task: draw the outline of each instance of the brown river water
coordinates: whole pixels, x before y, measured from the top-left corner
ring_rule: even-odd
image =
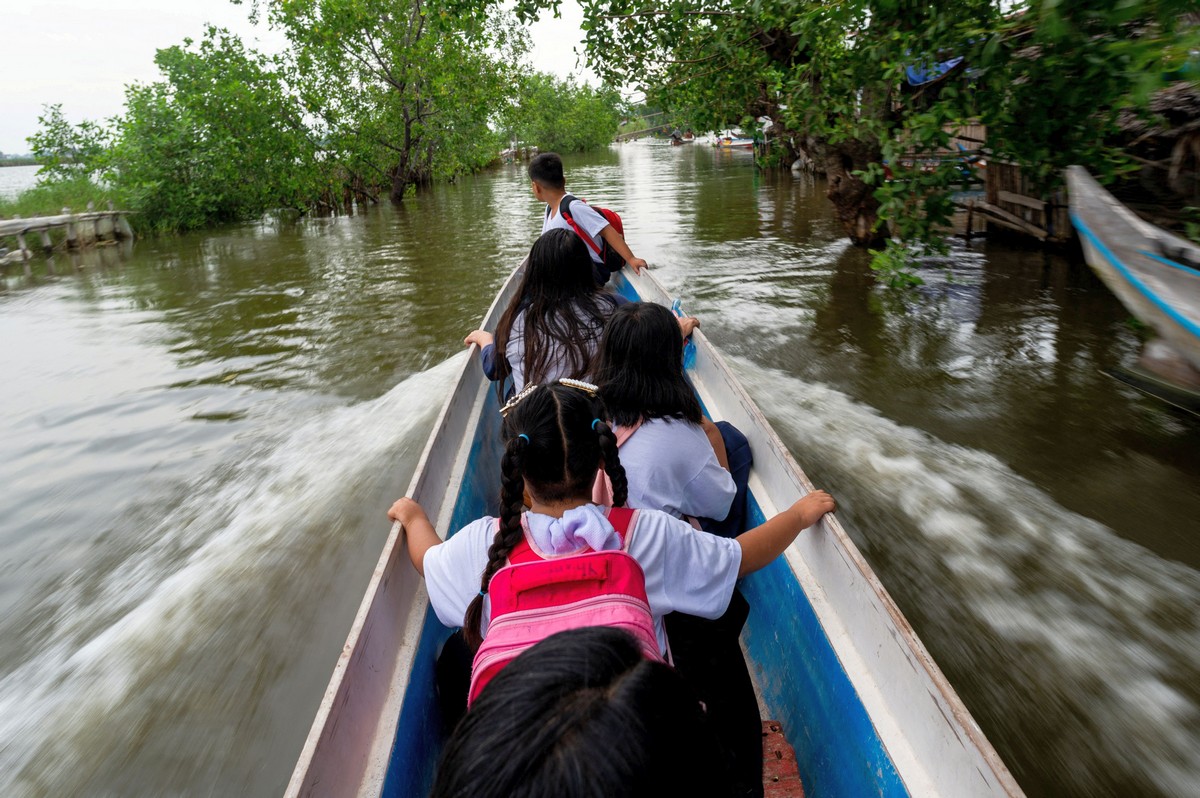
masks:
[[[0,796],[270,796],[283,790],[386,534],[385,507],[405,488],[461,356],[461,342],[540,229],[540,215],[520,167],[506,167],[358,215],[323,219],[278,218],[176,238],[150,239],[38,264],[32,280],[12,268],[0,287],[0,604]],[[567,160],[574,192],[622,212],[633,249],[703,325],[814,481],[839,497],[841,519],[1016,777],[1030,796],[1194,796],[1200,787],[1200,421],[1135,392],[1106,374],[1136,354],[1140,334],[1120,305],[1077,257],[975,241],[920,271],[927,285],[900,296],[874,286],[865,253],[849,248],[833,223],[820,180],[757,172],[745,154],[641,142]]]

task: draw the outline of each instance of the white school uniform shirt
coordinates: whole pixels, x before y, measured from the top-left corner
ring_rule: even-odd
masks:
[[[727,609],[741,564],[741,548],[737,541],[697,531],[688,524],[665,513],[643,509],[638,514],[627,549],[643,569],[651,612],[660,649],[666,651],[666,637],[662,622],[662,615],[675,611],[710,619],[719,618]],[[451,628],[462,626],[467,608],[479,591],[481,577],[487,564],[487,553],[497,530],[495,517],[485,517],[470,523],[443,543],[427,550],[423,563],[424,577],[431,604],[440,622]],[[555,519],[527,512],[528,523],[546,525]],[[485,597],[482,627],[486,630],[490,617],[490,600]],[[599,514],[604,510],[593,505],[585,505]],[[606,518],[601,522],[611,529]]]
[[[571,204],[570,211],[576,224],[590,236],[597,247],[602,251],[603,245],[601,233],[605,227],[609,226],[608,220],[602,215],[584,202],[577,198]],[[547,204],[544,215],[542,233],[558,228],[573,230],[557,210],[552,211],[551,207]],[[588,251],[593,261],[598,263],[602,262],[599,254],[589,246]]]
[[[684,420],[655,418],[645,421],[619,448],[619,458],[628,478],[628,507],[661,510],[675,517],[689,516],[722,520],[727,516],[736,492],[736,486],[729,472],[720,465],[710,442],[702,427]]]

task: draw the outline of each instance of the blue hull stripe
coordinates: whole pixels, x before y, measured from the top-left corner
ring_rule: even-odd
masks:
[[[1198,270],[1151,252],[1144,250],[1139,250],[1140,254],[1173,268],[1198,276],[1200,276],[1200,270]]]
[[[1127,281],[1169,318],[1193,336],[1200,338],[1200,326],[1182,315],[1147,286],[1136,276],[1111,251],[1073,211],[1071,217],[1076,229],[1086,237]]]
[[[740,587],[751,606],[751,614],[742,636],[756,680],[772,718],[782,722],[785,735],[794,747],[806,796],[813,798],[856,798],[860,796],[900,797],[909,795],[808,600],[782,556],[767,567],[741,580]],[[751,495],[747,524],[752,528],[766,521],[761,509]]]

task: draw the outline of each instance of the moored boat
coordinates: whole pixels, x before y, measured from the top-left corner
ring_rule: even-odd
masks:
[[[752,138],[729,136],[719,136],[714,139],[714,146],[718,148],[727,149],[746,149],[754,147],[754,142]]]
[[[742,638],[764,705],[794,746],[800,775],[809,796],[1019,796],[1022,792],[835,517],[828,515],[768,567],[741,581],[753,609]],[[429,792],[442,734],[434,693],[434,663],[439,645],[449,634],[430,610],[424,586],[407,559],[401,528],[392,529],[287,790],[287,796],[420,796]],[[439,416],[407,493],[423,505],[438,532],[444,534],[495,510],[501,448],[497,395],[472,358],[466,361]],[[747,435],[755,454],[748,525],[757,525],[813,488],[810,482],[704,334],[697,331],[687,373],[709,415],[731,421]],[[616,274],[616,289],[630,299],[671,305],[670,297],[651,275]],[[514,273],[493,304],[481,326],[492,330],[518,283]]]
[[[1071,166],[1067,171],[1071,219],[1079,235],[1088,264],[1131,313],[1160,337],[1147,346],[1128,381],[1152,393],[1163,395],[1154,385],[1161,382],[1200,401],[1200,246],[1140,219],[1102,187],[1082,166]]]

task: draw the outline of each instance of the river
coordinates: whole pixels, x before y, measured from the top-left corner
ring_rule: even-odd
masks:
[[[29,279],[11,269],[0,294],[0,372],[7,374],[0,442],[0,795],[275,795],[285,785],[387,532],[385,507],[404,488],[462,355],[461,342],[540,229],[540,215],[519,165],[437,187],[406,202],[336,219],[281,218],[57,258]],[[628,240],[722,350],[813,480],[839,497],[840,518],[1030,796],[1200,796],[1200,422],[1133,391],[1105,373],[1134,356],[1140,339],[1127,314],[1081,261],[996,243],[958,245],[945,265],[923,268],[924,287],[897,297],[874,286],[866,256],[841,239],[817,179],[758,173],[744,154],[641,142],[567,160],[574,191],[623,213]]]

